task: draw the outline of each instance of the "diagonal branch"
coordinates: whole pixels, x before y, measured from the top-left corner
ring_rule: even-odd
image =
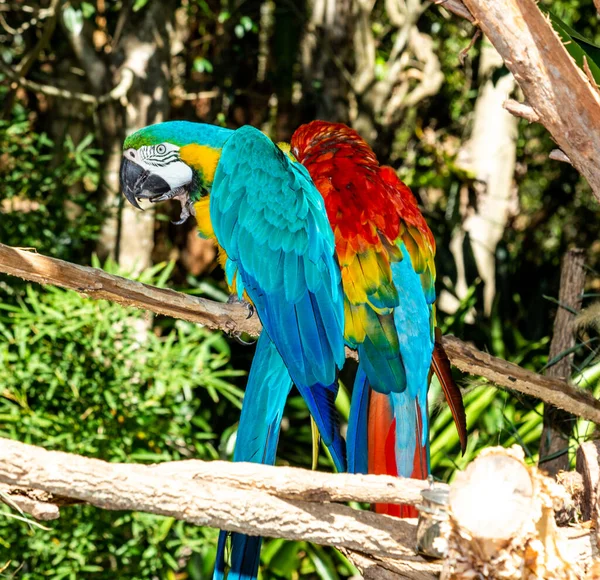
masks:
[[[600,201],[600,94],[569,54],[551,25],[547,17],[542,14],[534,0],[462,0],[452,0],[452,6],[464,6],[501,56],[523,91],[526,100],[558,145],[575,167],[588,181],[596,198]],[[436,0],[438,4],[445,5],[444,0]]]
[[[73,290],[95,299],[106,299],[123,305],[148,310],[155,313],[202,324],[212,329],[219,329],[230,333],[243,332],[256,336],[261,332],[261,325],[257,316],[248,317],[248,310],[243,304],[226,304],[191,296],[172,290],[152,286],[109,274],[101,270],[77,265],[0,244],[0,272],[41,284],[50,284]],[[442,342],[451,362],[462,371],[472,375],[484,377],[497,385],[535,397],[582,418],[600,424],[600,402],[589,393],[564,380],[545,377],[483,352],[453,336],[445,336]],[[356,353],[348,349],[347,356],[356,358]]]

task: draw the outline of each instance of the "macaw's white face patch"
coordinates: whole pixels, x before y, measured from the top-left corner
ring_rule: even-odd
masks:
[[[169,143],[159,143],[161,144],[150,146],[143,146],[136,150],[132,148],[125,150],[123,154],[124,158],[134,162],[145,170],[164,179],[172,190],[183,187],[191,183],[193,178],[193,172],[191,168],[179,158],[179,147]]]
[[[138,149],[131,148],[124,151],[120,171],[120,179],[122,190],[126,198],[134,207],[141,209],[138,202],[143,199],[147,199],[152,203],[158,203],[169,200],[176,200],[180,202],[182,210],[178,224],[183,223],[191,215],[195,215],[194,207],[190,195],[190,190],[193,186],[194,178],[194,170],[180,158],[178,146],[168,143],[161,143],[153,146],[143,146]]]

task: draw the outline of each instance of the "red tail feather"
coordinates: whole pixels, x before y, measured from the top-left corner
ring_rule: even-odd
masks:
[[[389,397],[371,390],[369,404],[369,420],[368,433],[369,473],[376,474],[383,474],[398,476],[398,471],[396,461],[396,425]],[[422,437],[422,426],[421,417],[415,404],[418,426],[416,435],[417,445],[411,478],[426,479],[428,475],[427,464],[427,449],[421,445]],[[418,517],[418,512],[414,506],[391,504],[374,504],[375,512],[402,518],[411,518]]]
[[[444,349],[441,341],[442,337],[440,329],[436,327],[435,340],[435,345],[433,353],[432,368],[441,384],[446,400],[450,408],[458,433],[460,441],[462,453],[464,454],[466,450],[467,440],[467,427],[465,409],[461,393],[452,376],[450,362]]]

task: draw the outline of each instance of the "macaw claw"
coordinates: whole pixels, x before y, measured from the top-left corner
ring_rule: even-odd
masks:
[[[256,343],[256,340],[246,341],[245,340],[241,338],[242,334],[242,332],[236,332],[231,335],[234,340],[239,344],[243,345],[244,346],[248,346],[252,345]]]

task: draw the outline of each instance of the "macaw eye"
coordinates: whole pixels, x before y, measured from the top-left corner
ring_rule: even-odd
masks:
[[[156,148],[156,152],[159,154],[165,154],[166,152],[166,146],[163,144],[159,144]]]

